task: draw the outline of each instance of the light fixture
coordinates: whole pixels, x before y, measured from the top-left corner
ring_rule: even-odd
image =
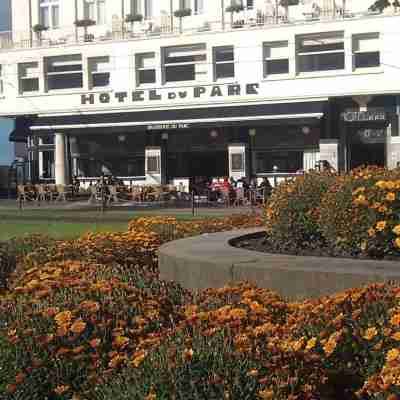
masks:
[[[118,141],[122,143],[125,142],[126,138],[126,136],[122,134],[120,135],[118,135]]]
[[[310,127],[308,126],[303,126],[302,128],[302,132],[304,135],[308,135],[311,131]]]
[[[212,129],[210,132],[210,137],[214,139],[218,137],[218,131],[216,129]]]
[[[251,137],[255,137],[256,135],[256,129],[252,128],[250,129],[249,130],[249,136]]]
[[[170,135],[166,132],[163,132],[161,135],[162,140],[168,140],[169,136]]]

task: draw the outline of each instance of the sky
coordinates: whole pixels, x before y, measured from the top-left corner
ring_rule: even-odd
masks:
[[[13,128],[13,121],[8,119],[0,119],[0,165],[10,165],[14,158],[13,149],[13,144],[9,142],[8,138],[10,132]],[[10,30],[9,22],[10,20],[10,13],[9,0],[0,0],[0,31]]]

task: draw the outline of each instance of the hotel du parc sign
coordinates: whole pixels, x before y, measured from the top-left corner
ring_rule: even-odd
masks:
[[[203,86],[199,86],[168,89],[170,88],[142,90],[137,90],[130,92],[126,91],[93,93],[81,94],[81,105],[111,104],[120,103],[126,104],[131,103],[167,101],[183,101],[193,99],[201,99],[205,100],[226,97],[242,96],[259,95],[260,83],[250,83],[246,84],[215,85]]]

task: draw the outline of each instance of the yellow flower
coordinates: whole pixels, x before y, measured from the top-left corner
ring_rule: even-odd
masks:
[[[65,311],[58,313],[54,318],[57,324],[57,325],[61,326],[70,323],[72,318],[72,313],[69,311]]]
[[[396,238],[395,241],[395,243],[396,247],[400,248],[400,238]]]
[[[252,369],[248,371],[247,375],[253,377],[259,376],[258,375],[258,370],[256,369]]]
[[[325,353],[328,357],[333,353],[335,349],[337,344],[335,340],[329,340],[323,347]]]
[[[156,400],[157,397],[155,393],[153,392],[155,391],[151,391],[145,398],[145,400]]]
[[[132,361],[131,364],[133,367],[138,368],[144,360],[146,356],[146,354],[143,350],[142,352],[138,353]]]
[[[375,186],[376,186],[381,189],[385,189],[386,187],[386,182],[381,180],[377,182],[376,182]]]
[[[129,338],[122,336],[117,336],[114,340],[113,345],[116,347],[121,348],[125,346],[129,343]]]
[[[398,349],[392,349],[390,350],[389,350],[386,356],[386,361],[389,362],[395,361],[399,357],[400,353]]]
[[[397,314],[395,315],[391,318],[390,323],[395,326],[400,326],[400,314]]]
[[[264,389],[266,390],[260,391],[258,393],[258,397],[263,400],[268,400],[273,399],[274,393],[272,390]]]
[[[314,337],[309,340],[308,341],[305,349],[306,351],[310,350],[315,347],[315,346],[317,342],[317,338]]]
[[[386,196],[386,200],[390,202],[391,202],[395,201],[396,197],[396,194],[392,192],[389,192]]]
[[[378,208],[378,212],[383,213],[387,212],[388,208],[384,205],[383,205]]]
[[[390,337],[397,341],[400,341],[400,332],[397,332],[395,333]]]
[[[85,329],[86,327],[86,323],[82,321],[84,320],[79,319],[73,323],[70,329],[73,333],[78,334],[82,333]]]
[[[364,339],[368,340],[372,340],[378,333],[377,329],[374,327],[367,329],[363,337]]]
[[[396,235],[400,235],[400,224],[398,225],[397,225],[393,228],[392,232],[396,234]]]
[[[385,221],[380,221],[378,222],[377,222],[376,226],[376,230],[381,231],[382,231],[386,228],[387,222]]]

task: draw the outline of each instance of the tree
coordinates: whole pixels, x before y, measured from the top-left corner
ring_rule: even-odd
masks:
[[[39,43],[40,44],[41,44],[42,38],[42,33],[43,31],[47,31],[49,28],[46,26],[41,24],[37,24],[32,27],[33,32],[36,34],[37,39]]]
[[[89,40],[88,31],[88,27],[95,25],[96,23],[95,21],[88,18],[86,18],[84,19],[76,20],[74,23],[78,28],[81,27],[84,29],[84,40],[87,41]]]
[[[179,22],[180,28],[179,27],[180,33],[182,33],[183,29],[183,18],[184,18],[191,15],[192,14],[192,10],[189,8],[182,8],[175,11],[174,14],[175,17],[179,18]]]
[[[131,29],[132,35],[134,32],[134,23],[137,22],[141,22],[143,19],[143,15],[139,14],[128,14],[125,19],[125,23],[126,22],[131,24]]]
[[[390,6],[391,6],[391,2],[388,0],[376,0],[375,3],[370,6],[369,10],[372,11],[377,11],[381,12],[386,8]]]

